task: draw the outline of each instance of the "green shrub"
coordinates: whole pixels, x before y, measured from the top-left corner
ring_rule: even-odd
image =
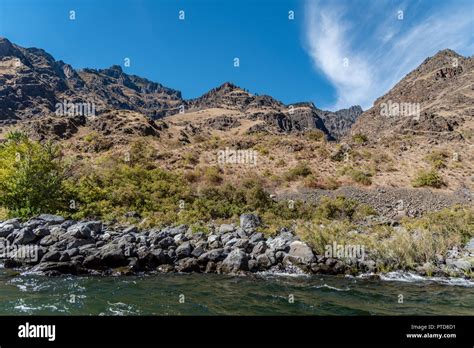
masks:
[[[65,207],[65,202],[62,184],[65,173],[64,165],[61,159],[61,153],[59,148],[51,143],[42,144],[29,140],[19,133],[12,133],[7,136],[7,141],[0,145],[0,205],[8,209],[10,214],[14,216],[27,217],[40,213],[53,213]]]
[[[445,184],[442,178],[437,171],[433,170],[426,171],[424,170],[420,170],[416,175],[412,182],[413,187],[427,187],[440,188],[444,186]]]
[[[443,151],[434,151],[425,157],[425,160],[433,166],[433,168],[438,169],[446,168],[446,161],[448,157],[447,153]]]
[[[211,184],[220,184],[223,180],[223,178],[221,174],[221,169],[217,167],[206,167],[203,172],[203,176],[206,181]]]
[[[358,183],[365,185],[371,185],[372,181],[371,180],[371,174],[360,170],[351,170],[349,174],[352,180]]]
[[[369,215],[376,215],[376,213],[370,206],[359,203],[353,199],[349,199],[343,196],[339,196],[335,198],[323,197],[320,200],[315,213],[315,218],[322,221],[327,220],[347,220],[351,221],[363,218]]]
[[[286,166],[286,164],[285,160],[281,159],[279,159],[275,165],[277,167],[282,167]]]
[[[306,162],[301,162],[287,172],[284,176],[285,180],[289,181],[293,181],[296,180],[301,177],[306,177],[311,174],[312,174],[312,170]]]
[[[340,168],[337,172],[337,174],[342,175],[346,175],[350,177],[354,182],[359,183],[365,185],[371,185],[372,181],[371,180],[372,175],[370,172],[352,168],[351,166],[347,166]]]
[[[305,132],[305,137],[310,140],[318,142],[324,140],[325,138],[325,133],[320,130],[316,129],[315,129]]]
[[[199,159],[199,154],[195,152],[186,152],[183,156],[184,162],[189,165],[196,165],[199,163],[200,157]]]
[[[352,140],[356,143],[359,144],[363,144],[367,142],[368,140],[367,136],[363,134],[356,134],[352,136]]]

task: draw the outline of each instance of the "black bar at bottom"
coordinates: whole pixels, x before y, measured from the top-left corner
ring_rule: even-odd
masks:
[[[201,317],[149,316],[143,317],[53,316],[0,316],[0,344],[2,348],[12,346],[22,346],[40,343],[44,345],[75,345],[79,346],[104,345],[157,345],[223,345],[223,343],[244,344],[282,344],[290,346],[309,344],[346,345],[389,345],[432,346],[443,345],[472,347],[474,342],[474,317],[430,316],[416,317],[301,317]],[[48,338],[18,337],[21,329],[24,336],[28,328],[28,335],[47,334],[47,328],[31,325],[55,325],[53,342],[51,332]]]

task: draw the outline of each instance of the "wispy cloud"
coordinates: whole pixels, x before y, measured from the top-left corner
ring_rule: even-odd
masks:
[[[305,25],[306,47],[317,71],[322,72],[334,86],[337,92],[337,100],[334,104],[325,107],[336,109],[358,104],[365,109],[371,107],[375,99],[386,92],[410,71],[415,68],[427,57],[442,49],[449,48],[473,53],[473,20],[468,3],[455,2],[454,7],[444,8],[436,7],[427,13],[425,8],[417,14],[402,6],[394,7],[392,2],[381,8],[377,3],[378,16],[358,16],[350,6],[361,6],[361,1],[325,2],[307,0],[305,11]],[[404,8],[403,19],[398,20],[398,11]],[[371,11],[368,1],[364,11]],[[364,22],[364,18],[371,23]]]

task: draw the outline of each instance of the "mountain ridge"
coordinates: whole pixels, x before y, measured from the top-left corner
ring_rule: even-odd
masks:
[[[70,65],[60,60],[56,61],[52,55],[39,48],[25,48],[15,45],[5,38],[0,38],[0,81],[4,83],[0,93],[0,122],[6,124],[21,120],[26,120],[39,116],[51,114],[56,111],[56,105],[66,100],[74,103],[93,102],[97,113],[107,113],[117,109],[139,112],[153,119],[157,119],[185,112],[216,108],[223,108],[231,110],[238,110],[250,118],[259,117],[278,131],[289,132],[315,128],[324,132],[329,139],[335,139],[347,131],[355,119],[362,111],[359,106],[353,116],[342,121],[338,120],[339,114],[317,109],[312,102],[291,104],[287,105],[268,95],[254,95],[230,82],[226,82],[196,98],[190,99],[183,99],[181,92],[139,76],[125,73],[121,66],[115,65],[102,69],[85,68],[76,70]],[[268,127],[260,127],[259,130],[269,131]],[[291,113],[296,108],[296,114]],[[324,120],[319,116],[324,115]]]

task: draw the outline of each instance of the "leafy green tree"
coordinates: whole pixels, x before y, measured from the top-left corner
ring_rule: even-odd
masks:
[[[11,216],[27,217],[42,213],[53,213],[63,209],[65,200],[62,188],[62,183],[64,176],[64,170],[62,162],[60,149],[51,143],[42,144],[28,139],[22,132],[14,132],[7,135],[6,141],[0,145],[0,205],[8,209]]]

